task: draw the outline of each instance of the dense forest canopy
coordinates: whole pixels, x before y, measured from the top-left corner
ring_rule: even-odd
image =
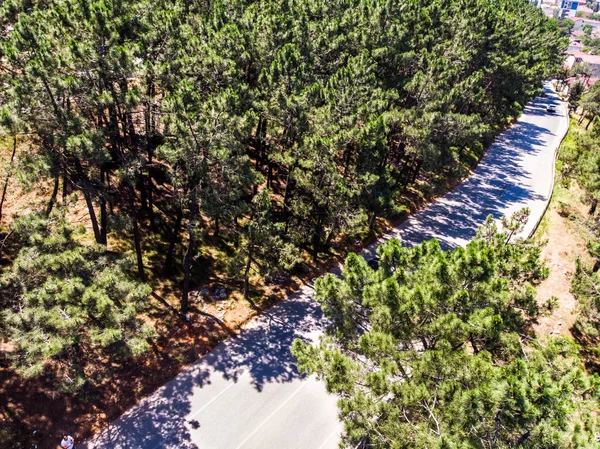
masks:
[[[376,226],[378,217],[399,213],[399,200],[423,169],[447,177],[481,150],[540,89],[541,82],[561,64],[560,51],[566,44],[556,23],[525,0],[291,0],[287,1],[115,0],[4,0],[0,7],[0,118],[3,135],[18,137],[26,149],[11,159],[11,169],[25,185],[48,184],[50,194],[35,215],[23,219],[45,223],[42,240],[30,243],[22,234],[18,262],[33,250],[55,254],[57,247],[43,243],[57,233],[54,223],[74,206],[73,192],[84,200],[95,244],[111,247],[111,241],[129,240],[136,261],[134,275],[143,284],[151,273],[143,242],[151,238],[167,272],[181,280],[181,310],[187,311],[189,290],[195,285],[191,270],[199,250],[219,238],[234,252],[228,267],[248,295],[250,273],[293,270],[307,250],[315,259],[342,235],[351,236]],[[45,286],[16,284],[10,273],[4,279],[23,293],[2,297],[3,319],[11,321],[31,318],[29,293]],[[121,340],[131,342],[137,326],[122,327],[133,319],[131,313],[97,329],[111,333],[109,349]],[[99,249],[81,249],[81,241],[65,237],[62,244],[93,268],[108,256]],[[120,306],[137,310],[138,295],[147,287],[125,284],[136,293],[136,306],[109,300],[109,316]],[[36,351],[21,366],[38,367],[39,357],[60,356],[60,351]],[[83,325],[79,337],[91,344],[99,338]],[[135,347],[141,349],[145,331],[139,329]],[[70,320],[87,312],[68,314]]]

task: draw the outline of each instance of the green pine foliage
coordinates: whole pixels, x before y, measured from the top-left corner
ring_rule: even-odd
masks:
[[[529,325],[541,312],[536,304],[533,286],[546,276],[548,270],[540,263],[540,249],[525,242],[508,243],[512,227],[518,227],[518,217],[513,218],[506,233],[498,233],[491,220],[465,248],[443,251],[435,239],[409,249],[394,240],[379,246],[380,267],[374,272],[361,257],[352,254],[347,258],[340,278],[330,274],[316,281],[316,296],[331,324],[329,331],[317,346],[295,340],[292,350],[302,371],[316,374],[325,379],[328,390],[339,394],[340,415],[345,425],[343,447],[430,448],[589,448],[596,447],[597,415],[600,379],[587,376],[577,356],[577,346],[568,339],[552,339],[543,345],[530,338]]]
[[[147,338],[152,335],[152,330],[137,317],[145,306],[151,288],[138,282],[130,275],[132,268],[128,261],[106,251],[105,246],[82,244],[83,230],[70,227],[61,215],[55,213],[49,217],[33,214],[27,215],[12,224],[12,230],[20,239],[22,246],[10,269],[0,277],[0,286],[7,294],[2,303],[2,323],[6,334],[17,347],[13,355],[15,367],[25,376],[34,376],[44,372],[46,367],[66,389],[75,390],[86,383],[86,365],[90,359],[111,353],[123,356],[137,356],[148,348]]]

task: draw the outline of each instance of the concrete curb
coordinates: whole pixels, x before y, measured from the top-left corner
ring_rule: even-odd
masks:
[[[563,107],[566,111],[567,125],[565,130],[563,131],[557,146],[555,149],[554,154],[552,168],[552,180],[548,194],[546,204],[541,214],[538,218],[537,221],[527,237],[527,241],[534,235],[537,230],[549,207],[553,194],[555,185],[556,177],[556,164],[558,155],[558,151],[569,131],[570,127],[570,115],[567,103],[563,103]]]

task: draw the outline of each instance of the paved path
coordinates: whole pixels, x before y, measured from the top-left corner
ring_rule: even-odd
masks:
[[[307,286],[250,323],[237,338],[229,339],[123,415],[109,427],[82,446],[87,449],[196,449],[336,449],[342,425],[338,422],[335,397],[328,395],[323,384],[313,377],[303,378],[298,374],[288,348],[295,337],[315,340],[322,331],[320,310],[312,299],[312,289]],[[548,97],[538,99],[529,105],[516,125],[502,134],[488,150],[475,173],[455,190],[415,215],[384,238],[399,237],[408,244],[413,245],[425,239],[435,237],[447,248],[465,244],[474,236],[476,229],[489,214],[500,217],[526,206],[532,210],[527,235],[544,212],[552,186],[554,153],[568,126],[565,107],[548,88]],[[551,103],[559,106],[557,115],[546,114],[546,106]],[[375,244],[364,252],[374,253]]]

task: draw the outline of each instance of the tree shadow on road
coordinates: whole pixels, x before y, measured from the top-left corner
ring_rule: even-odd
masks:
[[[438,238],[443,249],[455,248],[461,240],[470,240],[475,234],[477,229],[490,214],[499,219],[506,209],[523,202],[533,200],[544,200],[543,196],[535,193],[530,176],[523,172],[521,164],[523,158],[540,152],[546,144],[546,140],[555,136],[546,129],[527,122],[519,122],[503,134],[491,147],[475,173],[458,188],[422,211],[419,216],[408,220],[397,233],[406,245],[412,246],[431,238]]]
[[[288,382],[301,377],[290,351],[290,346],[295,338],[303,337],[313,332],[318,332],[322,327],[322,317],[319,305],[302,294],[306,290],[302,290],[291,299],[279,304],[265,312],[252,323],[252,327],[241,331],[239,337],[228,341],[204,358],[204,363],[208,364],[213,367],[215,372],[220,373],[224,378],[236,381],[241,374],[245,372],[250,373],[252,385],[260,392],[266,383],[279,382]]]
[[[106,430],[82,447],[86,449],[114,448],[119,449],[150,449],[169,448],[200,449],[192,441],[191,432],[202,424],[188,419],[192,412],[191,401],[194,389],[209,385],[216,375],[236,383],[243,373],[249,374],[252,386],[260,392],[267,383],[289,382],[303,377],[298,371],[290,350],[291,344],[295,338],[310,338],[311,333],[317,333],[323,328],[320,307],[306,295],[307,290],[302,290],[291,299],[275,306],[253,321],[250,328],[242,330],[238,337],[229,339],[123,415]]]

